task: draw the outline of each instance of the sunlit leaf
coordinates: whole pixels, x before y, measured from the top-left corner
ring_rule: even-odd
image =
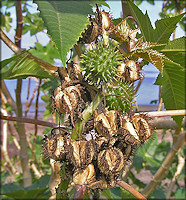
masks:
[[[36,58],[29,53],[30,52],[25,52],[6,60],[3,60],[2,62],[1,79],[11,79],[26,78],[29,76],[31,76],[39,78],[53,78],[54,76],[48,72],[54,73],[57,69],[55,66],[46,62]]]
[[[176,39],[172,41],[169,41],[167,45],[160,49],[159,48],[159,52],[163,53],[163,54],[171,60],[174,61],[174,62],[179,64],[184,67],[186,66],[185,63],[185,59],[186,51],[185,47],[186,41],[186,37],[183,37]]]
[[[156,29],[155,29],[153,34],[154,38],[153,37],[153,42],[162,43],[167,43],[171,35],[176,28],[177,27],[176,25],[181,19],[184,15],[185,14],[182,14],[178,15],[174,17],[169,17],[162,19],[156,21],[155,23]]]
[[[152,26],[148,15],[147,12],[144,15],[142,12],[137,6],[130,1],[128,1],[128,5],[133,17],[134,17],[137,22],[139,26],[145,41],[159,43],[167,43],[169,39],[171,34],[172,34],[176,27],[176,24],[180,21],[184,14],[181,14],[174,17],[170,17],[159,20],[158,19],[155,23],[156,29],[154,30]]]
[[[66,61],[67,52],[70,50],[77,41],[86,27],[89,22],[88,18],[88,14],[92,14],[92,10],[89,1],[58,1],[54,0],[52,1],[36,1],[34,2],[38,4],[38,7],[41,13],[41,17],[43,18],[45,26],[47,27],[48,33],[52,38],[52,39],[55,43],[59,51],[63,65],[65,65]]]
[[[39,43],[35,43],[35,47],[34,49],[30,49],[29,52],[33,55],[49,63],[54,64],[54,58],[59,59],[60,59],[59,53],[58,51],[53,44],[51,40],[46,46],[44,46]]]
[[[166,60],[164,63],[164,68],[163,75],[159,81],[158,81],[162,86],[162,96],[165,107],[168,110],[174,110],[185,109],[185,84],[185,68],[176,63]],[[181,121],[182,123],[183,116],[176,116],[172,118],[175,120],[179,127],[181,126]]]

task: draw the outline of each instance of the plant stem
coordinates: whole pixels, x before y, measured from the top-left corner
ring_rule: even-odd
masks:
[[[0,119],[11,121],[23,122],[24,123],[35,124],[47,127],[55,128],[59,127],[59,125],[59,124],[48,122],[40,120],[31,119],[27,118],[6,116],[0,115]],[[155,129],[174,129],[174,130],[178,127],[173,119],[154,119],[152,120],[151,121],[151,127]],[[65,128],[66,128],[65,126],[61,125],[60,126],[60,127]],[[183,123],[182,126],[185,127],[185,123]],[[136,113],[137,116],[140,113]],[[160,111],[163,112],[167,112],[165,111]],[[163,115],[160,117],[164,117]],[[148,114],[148,113],[149,112],[145,113]],[[173,114],[175,113],[171,113]],[[171,115],[173,116],[175,115]],[[177,113],[176,114],[177,116]]]
[[[182,135],[181,133],[177,141],[172,147],[170,151],[164,161],[161,166],[153,177],[149,184],[147,185],[146,186],[142,192],[142,194],[146,197],[148,197],[155,189],[161,181],[166,175],[168,173],[166,173],[172,162],[176,154],[180,148],[181,148],[185,141],[186,132],[185,131]]]
[[[1,88],[0,89],[4,95],[6,97],[7,101],[10,105],[16,114],[17,111],[16,104],[8,90],[4,81],[2,79],[1,84]]]
[[[27,150],[27,143],[25,131],[24,123],[20,122],[17,122],[17,131],[19,135],[20,141],[20,147],[21,147],[20,151],[21,167],[22,165],[23,177],[24,187],[26,187],[32,184],[32,179],[28,163],[29,159],[28,153]],[[16,96],[17,114],[18,117],[22,117],[22,106],[21,99],[20,94],[21,96],[22,79],[18,79],[17,81]]]
[[[117,182],[117,186],[118,185],[129,192],[130,193],[135,197],[138,199],[145,200],[147,200],[145,197],[132,187],[125,182],[121,180],[118,180]]]
[[[75,126],[77,131],[78,131],[79,135],[82,133],[83,129],[83,127],[91,116],[95,110],[102,100],[103,98],[102,94],[99,92],[94,99],[90,104],[83,112],[81,115],[81,119],[79,118]],[[76,133],[75,129],[73,129],[72,136],[72,138],[77,139],[78,137],[77,133]]]
[[[10,40],[2,30],[0,30],[0,37],[3,42],[15,53],[17,54],[21,52],[21,49]]]
[[[19,123],[18,121],[17,126],[17,131],[19,135],[20,141],[20,154],[21,164],[23,175],[23,181],[24,187],[30,186],[32,183],[32,177],[30,172],[29,163],[29,158],[27,148],[27,142],[26,138],[25,129],[24,123]],[[22,10],[21,5],[21,1],[17,1],[15,0],[16,13],[17,23],[15,39],[15,45],[20,48],[21,46],[22,27],[23,21]],[[22,112],[21,93],[22,83],[22,79],[17,79],[16,96],[17,115],[18,117],[22,117]]]
[[[48,122],[40,120],[31,119],[23,117],[16,117],[6,116],[0,115],[0,119],[12,121],[15,121],[24,123],[35,124],[47,127],[55,128],[59,127],[59,124]],[[65,127],[61,125],[61,127],[62,127],[66,128]]]
[[[177,169],[170,184],[166,195],[166,199],[170,199],[172,191],[177,180],[177,179],[181,173],[185,165],[185,158],[181,156],[181,147],[178,151],[178,162]]]
[[[40,88],[42,80],[41,78],[39,81],[39,83],[37,93],[35,107],[35,120],[37,120],[38,114],[38,110],[39,100]],[[32,159],[34,162],[35,158],[35,151],[36,141],[38,128],[36,123],[35,125],[35,131],[33,139],[32,150]]]
[[[160,111],[146,112],[146,114],[150,117],[159,117],[174,116],[186,116],[186,110],[168,110],[166,111]],[[138,115],[137,113],[136,115]]]

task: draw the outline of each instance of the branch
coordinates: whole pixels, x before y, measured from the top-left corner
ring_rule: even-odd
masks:
[[[43,79],[39,79],[39,83],[37,93],[35,107],[35,120],[37,120],[38,114],[38,110],[39,100],[40,88],[42,80]],[[32,152],[32,156],[33,162],[35,159],[35,149],[36,141],[38,128],[36,123],[35,125],[35,130],[33,139]]]
[[[3,42],[16,54],[19,54],[21,51],[21,49],[10,40],[1,29],[0,31],[0,37]]]
[[[6,116],[0,115],[0,119],[11,121],[15,121],[24,123],[35,124],[47,127],[55,128],[59,127],[59,124],[53,123],[48,122],[40,120],[31,119],[23,117],[16,117]],[[63,127],[65,126],[60,126]]]
[[[174,110],[160,111],[146,112],[146,114],[150,117],[159,117],[174,116],[186,116],[186,110],[182,109],[184,110]],[[138,115],[137,113],[136,115]]]
[[[59,124],[48,122],[40,120],[38,120],[22,117],[15,117],[0,115],[0,119],[12,121],[15,121],[24,123],[35,124],[47,127],[55,128],[59,127]],[[176,122],[172,119],[154,119],[152,120],[151,121],[151,127],[154,129],[176,129],[177,127],[177,126]],[[67,128],[63,125],[60,125],[60,127],[65,128]],[[184,123],[181,125],[184,127],[186,126],[184,121]],[[136,115],[139,115],[139,113],[136,113]],[[162,112],[167,112],[165,111],[159,111]],[[85,117],[87,118],[90,116]],[[163,115],[162,117],[164,117]],[[148,115],[148,112],[147,113]],[[88,116],[88,113],[87,114]]]
[[[129,192],[130,193],[135,197],[138,199],[145,200],[147,200],[145,197],[132,187],[125,182],[121,180],[118,180],[116,184],[118,185]]]
[[[28,162],[29,162],[29,156],[27,150],[27,143],[25,131],[25,127],[23,123],[18,122],[17,125],[17,131],[19,135],[21,149],[20,150],[20,154],[21,166],[23,174],[23,181],[24,187],[30,186],[32,183],[32,178]],[[21,41],[22,29],[23,19],[21,5],[21,1],[19,1],[15,0],[16,14],[17,23],[15,39],[15,43],[20,49],[21,45]],[[16,97],[17,115],[18,117],[22,117],[22,112],[21,93],[22,83],[22,79],[17,79],[17,84],[15,94],[16,92]]]
[[[172,180],[170,184],[166,195],[166,199],[170,199],[172,191],[179,175],[180,175],[185,165],[185,159],[186,158],[182,157],[181,152],[181,147],[178,152],[178,162],[177,169]]]
[[[185,140],[186,133],[185,131],[182,135],[181,133],[177,141],[172,147],[170,151],[164,161],[161,166],[153,177],[150,183],[147,185],[146,186],[142,192],[142,194],[146,197],[148,197],[154,190],[159,184],[161,181],[166,175],[166,173],[172,162],[176,154],[183,144],[184,144]]]
[[[21,1],[19,1],[15,0],[16,13],[17,21],[16,33],[15,38],[15,43],[20,49],[21,44],[22,28],[23,22],[24,22],[22,14]]]
[[[7,101],[15,112],[16,113],[17,113],[17,109],[16,104],[8,90],[4,81],[2,79],[1,84],[1,88],[0,89],[4,95],[6,97]]]

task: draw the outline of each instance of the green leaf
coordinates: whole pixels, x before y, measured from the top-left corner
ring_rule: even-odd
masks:
[[[33,1],[38,4],[38,7],[41,13],[41,18],[42,16],[45,26],[47,27],[48,33],[52,38],[52,39],[55,43],[59,51],[63,65],[65,65],[66,61],[66,57],[67,53],[73,46],[77,41],[81,35],[81,34],[86,27],[89,22],[88,18],[88,14],[92,14],[92,10],[89,1],[58,1],[55,0],[51,1]]]
[[[142,33],[144,40],[145,41],[151,41],[152,43],[153,39],[153,34],[154,30],[152,26],[148,15],[146,11],[145,16],[142,12],[137,6],[130,1],[128,1],[128,5],[133,17],[134,17],[138,24]]]
[[[176,199],[185,199],[186,193],[185,189],[179,189],[181,188],[177,189],[176,194],[175,192]]]
[[[176,25],[181,19],[184,15],[184,13],[179,15],[178,15],[174,17],[169,17],[162,19],[156,21],[155,23],[156,29],[155,29],[153,34],[154,38],[153,42],[162,43],[167,43],[171,35],[176,28],[177,27]]]
[[[17,184],[13,183],[3,185],[2,189],[1,194],[5,195],[14,199],[48,199],[50,195],[50,194],[45,192],[48,190],[48,185],[47,187],[50,177],[49,175],[46,175],[42,177],[29,187],[25,188],[22,187]]]
[[[4,60],[1,63],[1,76],[2,80],[5,79],[13,79],[26,78],[29,76],[31,76],[39,78],[54,78],[54,76],[48,72],[54,72],[57,67],[44,61],[38,59],[28,52],[24,52],[17,55],[12,57],[12,58]]]
[[[30,49],[29,52],[33,54],[31,55],[37,56],[39,58],[44,60],[49,63],[54,64],[54,58],[60,59],[59,53],[57,49],[54,46],[51,40],[46,46],[44,46],[39,43],[35,43],[35,47],[34,49]]]
[[[165,107],[168,110],[174,110],[185,109],[185,68],[176,63],[166,60],[165,63],[163,74],[162,78],[160,80],[160,77],[158,83],[162,85],[162,96]],[[176,121],[176,122],[179,127],[181,127],[181,123],[183,118],[183,116],[176,116],[172,118]]]
[[[163,53],[163,54],[171,60],[175,62],[176,63],[180,64],[181,66],[185,66],[185,51],[186,53],[185,47],[186,41],[186,37],[182,37],[177,39],[176,39],[172,41],[169,41],[167,45],[160,49],[159,48],[159,52]]]
[[[1,24],[2,25],[0,25],[2,30],[4,30],[5,28],[6,32],[10,32],[9,31],[11,27],[10,23],[12,22],[12,18],[10,18],[10,13],[8,12],[9,13],[5,12],[5,14],[2,14],[0,11]]]
[[[33,35],[34,35],[39,32],[43,30],[44,28],[45,30],[44,23],[41,17],[39,17],[39,13],[33,13],[31,14],[28,10],[26,13],[26,16],[23,16],[24,21],[23,30],[23,34],[27,33],[29,30],[30,32],[31,37]]]
[[[140,147],[139,148],[137,151],[137,156],[142,157],[144,161],[146,161],[150,166],[155,167],[159,166],[159,161],[155,160],[154,157],[156,151],[158,139],[157,136],[157,134],[154,134],[153,138],[151,138],[149,142],[145,144]]]
[[[174,17],[170,17],[159,20],[158,19],[155,23],[156,29],[154,30],[152,26],[148,15],[146,11],[145,16],[142,12],[137,6],[130,1],[128,1],[128,5],[133,17],[134,17],[137,22],[139,26],[145,41],[153,42],[158,43],[167,43],[169,39],[171,34],[172,34],[176,27],[176,24],[180,21],[184,14],[181,14]]]

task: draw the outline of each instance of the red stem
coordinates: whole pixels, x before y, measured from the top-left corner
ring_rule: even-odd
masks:
[[[117,186],[118,185],[126,190],[130,193],[135,197],[138,199],[145,200],[147,200],[144,196],[132,187],[125,182],[121,180],[118,180],[117,182]]]

